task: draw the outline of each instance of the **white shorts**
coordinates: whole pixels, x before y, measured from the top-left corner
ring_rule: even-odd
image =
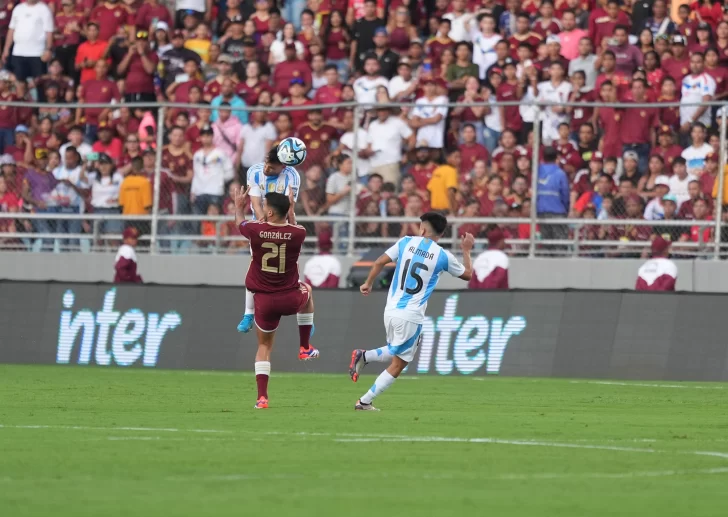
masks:
[[[416,323],[394,316],[384,313],[384,322],[388,349],[391,354],[396,356],[409,363],[413,360],[420,343],[423,324]]]

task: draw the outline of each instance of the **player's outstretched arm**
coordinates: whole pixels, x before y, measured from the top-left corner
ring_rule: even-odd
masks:
[[[287,217],[289,224],[297,225],[295,213],[295,204],[296,202],[294,194],[293,189],[289,188],[288,197],[290,203],[288,212]]]
[[[461,248],[463,252],[463,265],[465,269],[464,273],[458,277],[468,282],[471,279],[473,270],[472,271],[472,266],[471,251],[474,246],[474,237],[471,233],[466,233],[461,239]]]
[[[248,195],[250,190],[250,186],[246,187],[240,187],[235,194],[235,222],[238,227],[245,221],[245,207],[248,201]]]
[[[365,296],[369,295],[371,291],[373,282],[381,272],[385,266],[393,261],[389,256],[385,253],[378,258],[374,263],[370,271],[367,279],[365,283],[360,286],[360,292]]]

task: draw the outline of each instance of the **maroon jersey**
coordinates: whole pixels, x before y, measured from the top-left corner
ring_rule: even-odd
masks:
[[[192,79],[182,83],[174,90],[173,94],[173,98],[175,102],[180,102],[185,103],[189,102],[189,98],[190,88],[197,87],[204,92],[205,84],[204,82],[196,79]]]
[[[269,85],[259,81],[253,86],[248,85],[246,81],[238,83],[235,91],[237,95],[241,97],[245,101],[246,105],[251,106],[257,105],[259,96],[262,91],[270,91]]]
[[[299,278],[298,261],[302,245],[306,236],[306,230],[301,226],[289,224],[274,224],[262,221],[245,221],[239,227],[240,234],[250,240],[251,261],[246,278],[245,286],[252,292],[272,293],[283,292],[299,288]]]
[[[425,47],[425,51],[431,60],[433,68],[436,68],[440,66],[442,55],[446,49],[454,50],[455,46],[455,42],[449,38],[445,38],[433,37],[426,42]]]
[[[677,130],[680,125],[680,118],[679,107],[672,106],[670,107],[664,107],[660,108],[660,120],[663,125],[669,126],[672,130]],[[673,103],[680,100],[677,98],[671,98],[659,97],[657,101],[659,103]]]
[[[571,131],[577,132],[583,123],[590,121],[593,115],[593,108],[585,104],[584,107],[578,106],[573,108],[570,126]],[[589,103],[597,100],[594,91],[585,92],[575,91],[570,94],[569,102],[580,102]]]
[[[313,99],[316,104],[338,104],[341,100],[342,86],[338,84],[333,87],[325,85],[317,89]],[[324,118],[329,118],[332,114],[332,108],[327,108],[322,111]]]
[[[300,125],[297,129],[295,135],[306,143],[307,149],[307,158],[305,163],[298,167],[306,169],[306,165],[319,165],[323,166],[331,148],[331,142],[336,139],[337,131],[334,127],[327,124],[322,124],[317,128],[307,122]]]
[[[94,21],[98,23],[99,29],[99,35],[98,39],[102,41],[110,41],[116,34],[119,28],[126,25],[133,25],[134,21],[134,17],[131,13],[128,7],[123,4],[101,4],[92,9],[90,16],[90,21]]]
[[[166,22],[169,26],[173,26],[173,21],[166,6],[158,4],[152,5],[145,2],[137,11],[135,17],[135,23],[137,28],[145,30],[150,29],[154,20]]]
[[[620,132],[623,144],[650,144],[652,139],[652,133],[659,125],[659,112],[658,108],[631,108],[627,107],[622,113],[622,122],[620,126]]]
[[[17,123],[17,108],[7,106],[3,104],[0,108],[0,129],[12,129],[16,127]],[[0,101],[10,102],[19,100],[16,96],[10,93],[5,94],[0,94]]]
[[[416,164],[409,170],[409,174],[412,175],[418,190],[427,191],[427,185],[432,177],[434,171],[436,167],[436,165],[432,163],[428,163],[424,165]]]
[[[80,42],[80,32],[78,29],[83,25],[85,17],[82,12],[78,12],[74,13],[69,16],[64,14],[62,12],[55,15],[55,21],[57,37],[54,38],[54,46],[58,47],[70,45],[78,45]]]
[[[284,61],[276,65],[273,73],[272,82],[276,91],[284,97],[288,97],[291,80],[296,79],[302,79],[306,85],[311,85],[312,81],[312,76],[310,67],[304,60],[295,59],[291,61]]]
[[[461,170],[468,173],[472,170],[476,161],[481,160],[488,162],[489,154],[486,148],[482,145],[477,143],[471,144],[461,144],[459,147],[461,154]]]
[[[505,106],[504,110],[505,128],[518,133],[522,128],[523,124],[518,105],[514,106]],[[496,101],[511,102],[520,100],[517,84],[511,84],[507,82],[503,82],[497,89],[496,94]]]
[[[127,72],[125,89],[127,94],[141,94],[143,93],[150,94],[155,92],[154,83],[154,76],[147,73],[143,66],[142,59],[138,54],[134,54],[130,61]],[[154,64],[156,69],[159,62],[159,58],[156,52],[150,51],[145,56]]]
[[[216,97],[221,94],[221,82],[222,76],[218,76],[218,77],[211,80],[205,85],[203,90],[203,94],[205,98],[210,100]]]
[[[690,71],[690,59],[687,51],[684,58],[679,60],[672,58],[665,59],[661,65],[662,69],[667,73],[667,75],[673,78],[678,86],[678,88],[685,76],[687,76]]]
[[[622,156],[622,145],[620,132],[621,119],[621,115],[620,111],[610,107],[603,107],[599,109],[597,118],[604,135],[603,138],[603,146],[602,151],[605,157],[612,158]]]
[[[534,32],[540,35],[544,38],[548,37],[546,36],[557,34],[561,32],[561,26],[556,19],[552,19],[548,21],[538,18],[534,23],[532,28]]]
[[[543,37],[539,34],[535,32],[530,32],[524,35],[515,34],[507,39],[510,48],[511,56],[514,60],[518,60],[518,48],[521,43],[527,43],[532,49],[534,53],[539,45],[543,40]]]
[[[291,100],[289,100],[281,106],[286,107],[291,107],[300,106],[302,109],[288,111],[292,121],[292,127],[297,128],[306,122],[308,109],[307,106],[315,105],[313,101],[306,99],[303,100],[305,101],[299,104],[297,103],[294,104]]]
[[[651,155],[656,155],[662,157],[664,161],[665,165],[665,172],[668,174],[672,174],[673,170],[672,169],[673,163],[676,158],[681,156],[683,150],[681,146],[674,144],[667,148],[663,148],[659,146],[653,148]]]
[[[119,101],[122,98],[115,82],[110,80],[100,80],[94,79],[85,82],[80,88],[80,100],[88,104],[97,103],[104,104],[109,103],[113,100]],[[99,122],[99,115],[105,110],[102,108],[86,108],[83,110],[86,118],[86,123],[92,125],[97,125]]]
[[[183,149],[181,152],[173,153],[170,146],[164,146],[162,154],[162,167],[168,169],[173,176],[182,177],[186,176],[188,171],[192,169],[192,155],[187,151]],[[175,190],[176,192],[185,194],[189,192],[190,184],[175,183]]]

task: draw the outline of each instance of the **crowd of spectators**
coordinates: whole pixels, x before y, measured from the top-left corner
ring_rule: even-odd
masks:
[[[675,241],[706,242],[714,238],[711,227],[659,225],[661,219],[709,220],[715,215],[721,145],[718,130],[720,108],[694,105],[728,98],[728,6],[708,0],[682,5],[661,0],[290,0],[108,0],[26,0],[21,3],[6,2],[0,17],[3,68],[0,72],[0,101],[40,102],[41,108],[0,105],[0,208],[1,212],[147,214],[152,209],[156,145],[163,138],[159,207],[161,214],[218,216],[232,211],[230,191],[245,180],[245,171],[282,138],[296,135],[308,145],[308,159],[300,167],[299,215],[417,216],[429,209],[445,211],[452,218],[485,216],[505,219],[499,228],[508,239],[530,239],[530,224],[510,224],[506,219],[531,215],[532,160],[564,172],[567,193],[551,204],[547,187],[536,201],[538,211],[549,217],[655,220],[654,226],[594,225],[538,229],[546,238],[572,238],[574,230],[587,240],[648,240],[658,234]],[[164,249],[213,245],[218,235],[235,235],[235,228],[210,222],[162,221],[158,233],[182,237],[164,241]],[[24,220],[0,219],[0,232],[90,233],[93,226],[81,220]],[[416,231],[416,225],[383,221],[356,224],[357,237],[395,238]],[[551,103],[540,112],[540,154],[533,156],[535,101]],[[491,228],[465,222],[456,228],[483,237]],[[155,102],[178,102],[159,121]],[[363,109],[358,128],[352,108],[330,105],[354,102]],[[101,233],[121,234],[122,221],[109,221]],[[40,238],[32,245],[45,249],[58,245],[59,239]],[[29,239],[5,239],[4,245],[28,246]],[[623,104],[620,108],[592,106],[595,101]],[[376,107],[391,102],[412,104],[403,108]],[[129,102],[148,103],[146,109],[124,107]],[[135,223],[142,234],[149,233],[149,223]],[[80,240],[66,240],[61,245],[80,246]],[[245,245],[238,241],[228,243],[233,250]],[[351,157],[358,148],[356,172]],[[101,102],[109,108],[84,107]]]

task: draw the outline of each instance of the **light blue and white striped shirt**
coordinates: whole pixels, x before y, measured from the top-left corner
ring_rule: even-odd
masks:
[[[460,277],[465,271],[463,264],[449,252],[445,250],[432,240],[424,237],[403,237],[385,252],[397,264],[389,292],[385,312],[415,323],[421,323],[424,319],[428,301],[443,271],[448,273],[455,277]]]
[[[267,192],[275,192],[288,195],[289,189],[293,189],[294,200],[297,201],[300,188],[300,176],[296,169],[287,165],[280,174],[276,176],[267,176],[264,172],[264,163],[259,163],[250,167],[247,172],[247,184],[250,188],[249,196],[263,198]],[[253,218],[255,218],[254,210],[253,212]]]

